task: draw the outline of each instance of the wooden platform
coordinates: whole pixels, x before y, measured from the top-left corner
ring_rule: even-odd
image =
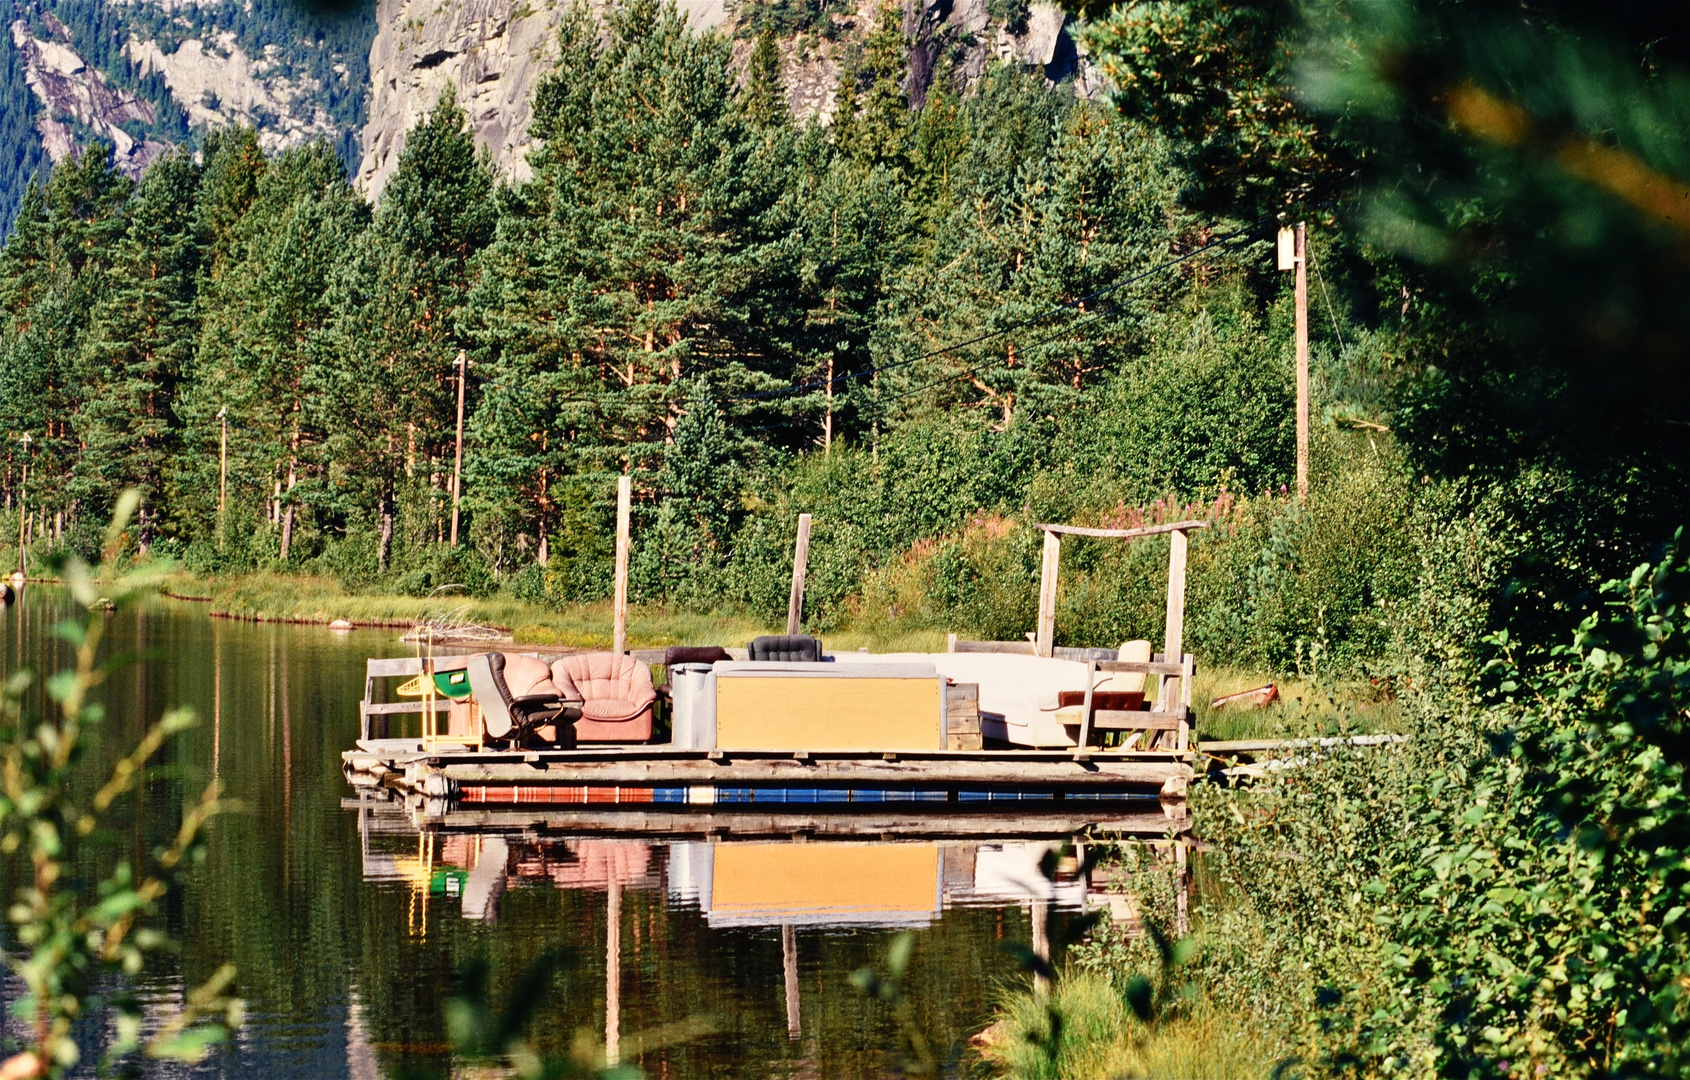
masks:
[[[1193,773],[1190,754],[1168,751],[1137,752],[1009,750],[907,752],[896,753],[684,750],[657,746],[611,746],[563,751],[424,751],[417,739],[365,740],[343,755],[343,770],[354,787],[470,803],[599,803],[711,805],[732,802],[871,802],[956,803],[978,798],[1012,798],[1024,793],[1049,796],[1155,798],[1181,802]]]

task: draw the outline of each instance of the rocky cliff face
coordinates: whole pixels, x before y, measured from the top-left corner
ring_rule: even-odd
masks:
[[[50,14],[43,20],[53,37],[46,40],[36,37],[21,18],[10,25],[10,37],[23,62],[27,84],[42,105],[35,125],[50,160],[56,163],[77,149],[77,127],[112,143],[116,166],[133,179],[138,177],[152,159],[170,148],[170,143],[132,136],[128,127],[150,127],[158,120],[154,107],[131,92],[116,87],[72,46],[70,32]]]
[[[322,81],[309,76],[290,77],[281,70],[281,46],[270,44],[256,57],[249,56],[231,31],[223,30],[181,40],[171,52],[157,41],[130,38],[123,50],[142,75],[160,72],[174,99],[186,112],[190,125],[201,128],[243,124],[257,128],[261,144],[269,152],[322,137],[335,141],[337,125],[321,103]],[[346,72],[343,64],[337,73],[344,80]]]
[[[206,128],[237,123],[253,125],[269,152],[324,137],[354,162],[368,94],[367,62],[376,28],[373,9],[357,5],[337,9],[290,3],[260,5],[247,0],[15,0],[0,46],[0,228],[4,226],[42,160],[59,161],[97,139],[113,144],[118,168],[137,177],[150,161],[177,143],[193,144]]]
[[[371,96],[357,181],[369,197],[376,198],[396,165],[405,132],[450,89],[466,111],[479,142],[489,150],[496,164],[511,178],[526,179],[530,100],[535,85],[556,62],[556,26],[567,0],[467,0],[454,4],[438,4],[431,0],[377,0],[377,35],[370,51]],[[725,13],[722,0],[679,0],[693,25],[701,29],[722,23]]]
[[[135,177],[160,153],[210,127],[249,123],[270,152],[323,137],[357,165],[357,181],[368,197],[377,198],[397,163],[405,133],[450,88],[467,112],[479,140],[507,177],[525,179],[531,95],[556,62],[556,26],[567,0],[386,0],[339,18],[300,5],[259,9],[245,0],[25,0],[15,6],[7,42],[22,62],[23,85],[9,84],[4,109],[33,109],[35,122],[10,125],[8,139],[37,139],[54,162],[96,137],[113,143],[119,168]],[[910,42],[908,90],[913,103],[921,104],[944,55],[963,83],[978,78],[993,58],[1041,67],[1052,80],[1078,75],[1083,90],[1096,88],[1056,6],[1041,3],[1022,9],[1013,33],[989,12],[987,0],[902,0],[903,30]],[[822,23],[778,41],[789,104],[796,119],[831,121],[842,66],[879,17],[883,0],[836,0]],[[693,27],[732,33],[762,0],[677,0]],[[33,166],[16,165],[39,153],[0,145],[0,221],[6,221]],[[733,52],[743,66],[754,43],[741,34]]]
[[[372,89],[358,180],[368,197],[376,198],[397,163],[405,132],[450,88],[466,111],[478,138],[507,177],[527,178],[529,103],[535,84],[556,64],[555,27],[566,0],[475,0],[442,6],[430,0],[377,0],[378,31],[369,58]],[[1053,4],[1032,4],[1020,34],[993,23],[985,0],[905,0],[903,30],[912,41],[908,89],[913,102],[924,100],[941,49],[959,51],[958,72],[965,82],[977,78],[993,58],[1041,67],[1053,81],[1077,74],[1083,91],[1096,90],[1095,82],[1066,29],[1066,15]],[[831,121],[843,61],[852,45],[873,29],[882,0],[858,0],[855,10],[833,13],[830,35],[796,35],[779,43],[789,104],[796,119]],[[730,0],[676,0],[693,27],[731,30],[736,12]],[[743,66],[754,43],[740,39],[735,48],[736,61]]]

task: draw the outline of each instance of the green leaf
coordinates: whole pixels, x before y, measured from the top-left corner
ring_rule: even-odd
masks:
[[[1124,996],[1127,1003],[1139,1020],[1147,1024],[1152,1023],[1155,1018],[1153,987],[1149,979],[1141,975],[1133,975],[1128,981],[1124,990]]]

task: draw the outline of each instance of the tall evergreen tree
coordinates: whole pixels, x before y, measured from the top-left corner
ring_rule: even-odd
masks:
[[[772,126],[786,123],[790,117],[785,91],[780,72],[780,54],[772,31],[765,30],[759,37],[748,60],[742,97],[742,106],[745,114],[752,123],[764,126]]]
[[[789,261],[771,216],[782,192],[784,142],[770,143],[743,113],[728,65],[729,44],[715,33],[695,34],[673,6],[640,0],[608,13],[601,48],[592,14],[580,4],[562,20],[559,71],[537,89],[533,132],[544,141],[530,157],[535,178],[512,195],[483,269],[487,285],[479,301],[489,367],[488,393],[477,416],[478,431],[507,433],[478,451],[477,469],[498,469],[492,460],[538,443],[552,455],[585,453],[615,470],[656,457],[682,412],[688,376],[704,372],[729,395],[776,386],[790,374],[790,351],[764,329],[781,314],[771,294]],[[547,499],[526,485],[510,494],[544,508]],[[530,483],[553,487],[563,478],[541,469]],[[507,425],[518,414],[539,425],[524,433]],[[584,468],[579,457],[573,464],[553,457],[552,468]]]
[[[379,522],[378,566],[387,566],[401,484],[407,475],[437,478],[423,491],[425,520],[437,507],[430,502],[452,454],[458,350],[472,347],[461,309],[474,286],[476,254],[492,239],[496,219],[491,166],[476,150],[465,115],[448,91],[429,115],[408,133],[396,170],[387,185],[370,229],[363,233],[333,288],[334,321],[316,345],[308,376],[325,435],[324,454],[334,462],[334,491],[343,503],[339,511]]]
[[[159,525],[167,461],[176,450],[178,428],[173,405],[181,380],[189,374],[198,324],[195,303],[201,252],[197,209],[200,169],[186,152],[175,152],[152,163],[126,210],[127,227],[114,252],[80,352],[77,375],[83,398],[74,421],[82,445],[70,487],[83,512],[102,517],[121,490],[136,486],[143,495],[137,518],[139,544],[145,549]]]
[[[308,408],[308,350],[334,312],[327,296],[340,263],[353,248],[368,219],[368,207],[347,183],[339,157],[324,143],[279,153],[260,177],[252,205],[233,230],[227,267],[212,280],[196,363],[199,376],[197,414],[205,415],[226,407],[233,431],[230,450],[231,496],[249,509],[262,505],[265,519],[280,532],[276,555],[288,560],[301,505],[322,495],[321,473],[313,466],[322,437]]]
[[[83,403],[78,364],[82,337],[106,276],[105,265],[125,224],[121,212],[133,185],[112,168],[109,145],[94,143],[79,157],[62,160],[38,196],[26,198],[13,242],[7,245],[4,269],[7,284],[3,294],[5,325],[0,330],[0,403],[4,403],[13,438],[28,432],[31,437],[31,474],[37,478],[37,497],[57,513],[73,510],[68,481],[81,445],[73,420]]]

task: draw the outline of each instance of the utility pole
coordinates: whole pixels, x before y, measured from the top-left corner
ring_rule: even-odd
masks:
[[[1281,228],[1278,234],[1277,263],[1279,270],[1294,270],[1295,316],[1296,409],[1296,471],[1298,501],[1306,500],[1308,492],[1309,466],[1310,410],[1308,328],[1308,297],[1306,239],[1306,223],[1298,222],[1294,228]]]
[[[631,476],[624,474],[618,478],[615,549],[613,605],[613,652],[619,657],[626,652],[626,628],[628,609],[628,569],[630,548]]]
[[[227,473],[227,424],[226,406],[223,406],[217,415],[221,425],[220,446],[220,477],[218,515],[218,543],[219,551],[223,549],[226,533],[226,495]]]
[[[462,466],[466,376],[467,372],[467,358],[465,350],[460,349],[457,360],[459,371],[457,401],[455,461],[453,479],[453,502],[450,537],[450,545],[455,548],[458,544],[459,526],[459,509],[461,497],[461,474]]]
[[[19,529],[19,559],[15,578],[21,583],[26,575],[26,534],[28,518],[27,507],[27,494],[28,458],[29,446],[33,441],[29,433],[25,432],[19,441],[23,447],[19,505],[20,522]]]

